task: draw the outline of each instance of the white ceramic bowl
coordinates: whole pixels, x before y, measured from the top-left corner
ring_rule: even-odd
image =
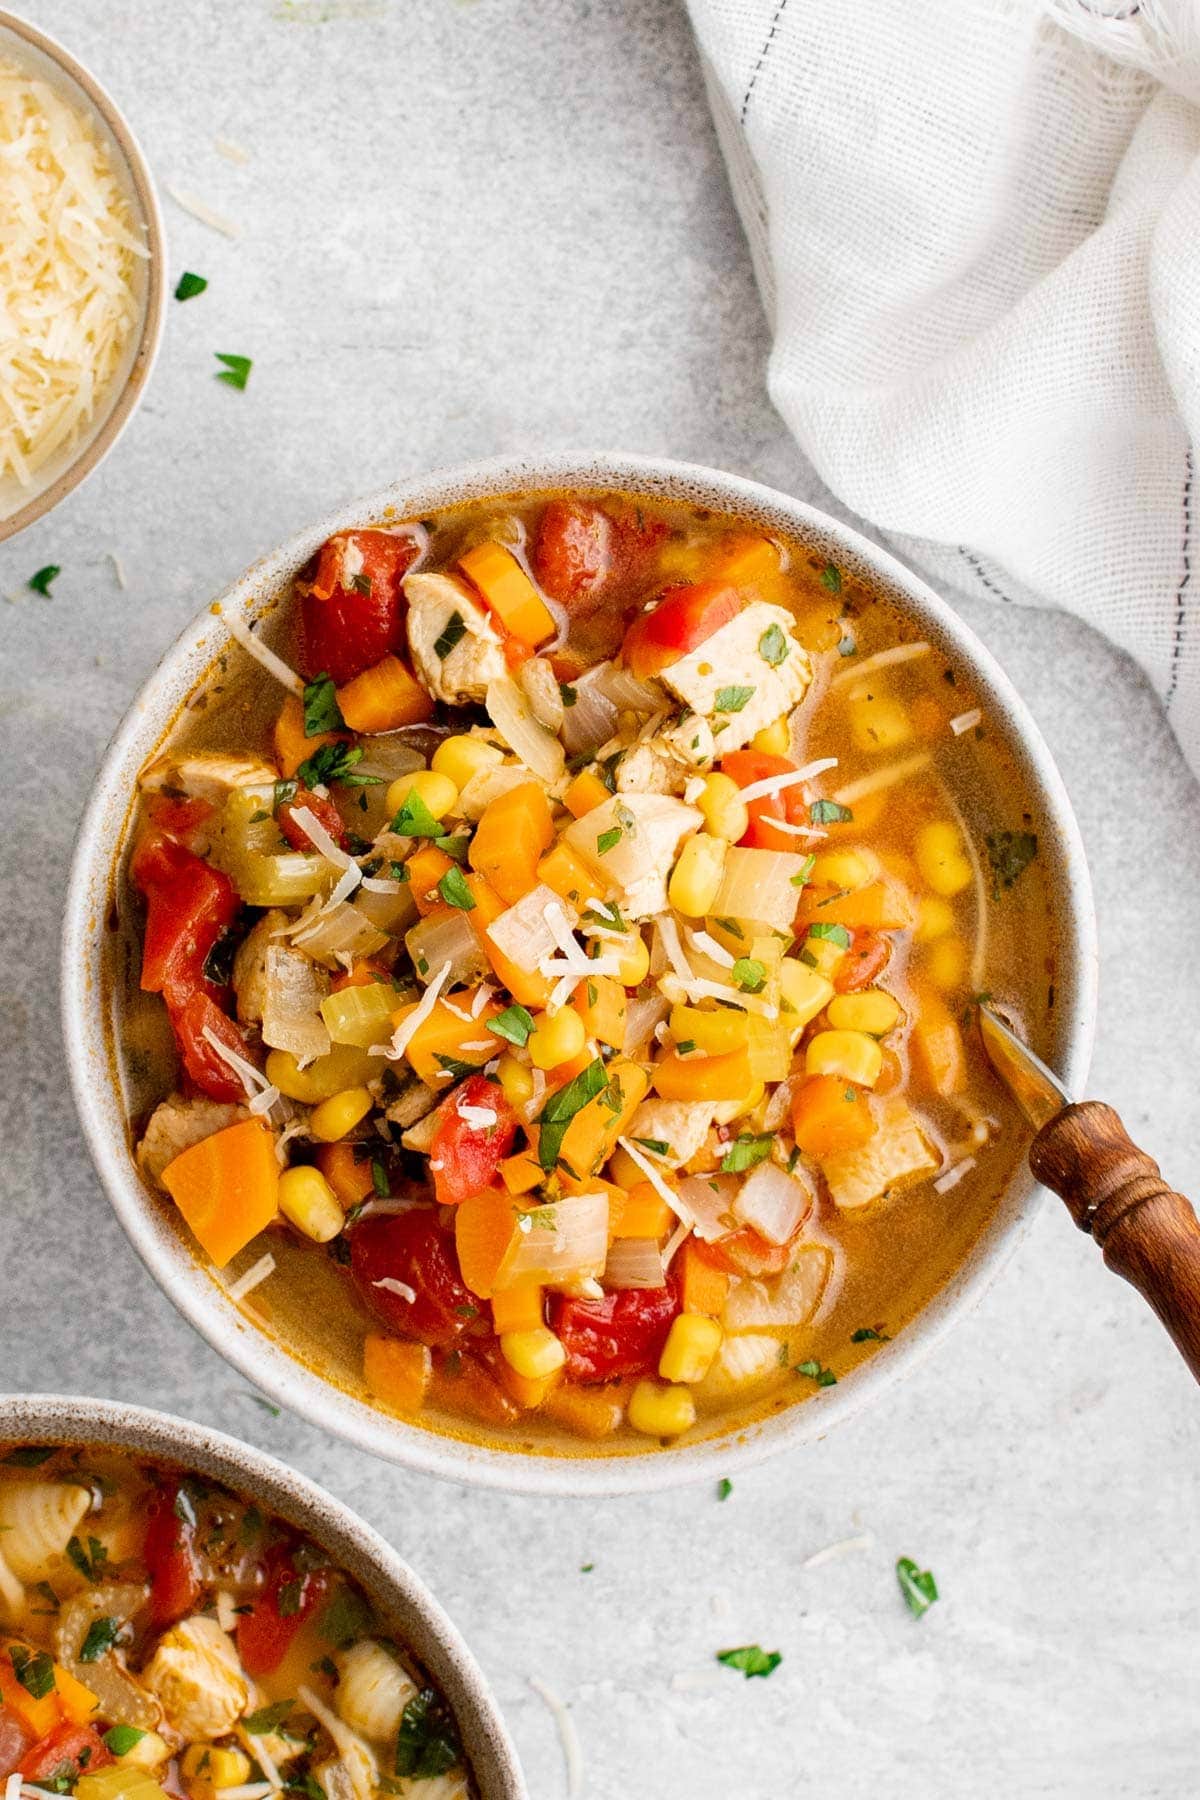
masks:
[[[140,315],[107,395],[82,438],[47,464],[31,488],[23,488],[14,478],[0,479],[0,542],[10,538],[57,505],[99,466],[124,430],[142,398],[155,360],[163,329],[166,272],[163,225],[151,174],[139,145],[121,111],[91,73],[59,43],[10,12],[0,9],[0,58],[26,68],[53,86],[69,104],[92,118],[108,148],[117,177],[124,186],[134,220],[142,226],[149,255],[136,271]]]
[[[49,1444],[103,1443],[153,1455],[221,1481],[237,1493],[247,1495],[314,1538],[358,1582],[428,1674],[453,1711],[481,1800],[529,1800],[516,1754],[484,1677],[454,1625],[412,1570],[382,1538],[332,1495],[263,1452],[228,1436],[159,1412],[91,1398],[35,1395],[0,1399],[0,1439]]]
[[[709,1441],[600,1457],[539,1455],[468,1443],[383,1414],[321,1379],[250,1323],[184,1243],[162,1202],[149,1194],[135,1169],[113,1068],[105,964],[105,928],[140,769],[228,637],[208,608],[186,630],[145,685],[110,746],[81,825],[66,902],[61,1001],[68,1059],[82,1126],[111,1201],[143,1260],[175,1303],[220,1353],[283,1405],[381,1456],[475,1485],[558,1495],[645,1491],[726,1475],[781,1448],[810,1441],[881,1395],[919,1362],[978,1297],[1011,1255],[1035,1210],[1041,1192],[1026,1171],[1009,1184],[988,1226],[954,1276],[901,1334],[815,1399]],[[1094,1029],[1096,950],[1092,897],[1083,848],[1065,790],[1034,721],[994,660],[945,602],[902,565],[849,528],[789,497],[735,476],[689,465],[623,455],[511,459],[431,474],[345,505],[257,564],[220,599],[248,621],[258,618],[330,533],[372,521],[422,517],[464,500],[522,490],[609,487],[695,502],[801,537],[900,605],[928,637],[969,670],[981,704],[1006,741],[1037,817],[1040,854],[1058,904],[1060,951],[1053,1041],[1038,1046],[1070,1087],[1079,1091],[1088,1066]]]

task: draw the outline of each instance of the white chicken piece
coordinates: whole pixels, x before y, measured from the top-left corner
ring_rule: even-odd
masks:
[[[916,1117],[903,1100],[895,1098],[882,1107],[877,1132],[865,1145],[825,1157],[820,1165],[835,1203],[844,1210],[860,1208],[933,1172],[941,1161],[922,1131]]]
[[[259,919],[238,948],[233,961],[232,982],[236,997],[237,1016],[243,1024],[261,1025],[267,994],[267,954],[279,935],[291,922],[283,909],[272,908]]]
[[[627,748],[616,767],[615,777],[618,790],[622,792],[678,794],[683,792],[688,781],[700,771],[710,770],[716,751],[712,729],[707,719],[693,715],[669,725]]]
[[[256,756],[226,752],[198,751],[186,753],[168,752],[146,768],[139,777],[139,786],[143,791],[180,793],[189,798],[206,800],[217,809],[233,789],[273,784],[279,774],[275,766]]]
[[[143,1683],[160,1701],[168,1725],[189,1741],[215,1739],[227,1734],[247,1709],[250,1691],[233,1642],[214,1619],[198,1615],[182,1620],[165,1633],[141,1677]]]
[[[501,641],[484,610],[458,581],[443,574],[418,574],[409,576],[403,585],[408,604],[407,627],[409,645],[418,678],[433,697],[451,704],[485,701],[488,683],[508,675]]]
[[[713,1119],[714,1103],[669,1101],[653,1098],[641,1103],[634,1114],[625,1134],[659,1166],[669,1169],[676,1169],[691,1161],[703,1147]],[[647,1142],[667,1145],[665,1152],[647,1150]]]
[[[665,794],[618,794],[573,822],[563,834],[563,840],[606,877],[628,919],[635,921],[660,914],[667,909],[667,882],[682,839],[703,823],[699,810]]]
[[[157,1183],[165,1167],[185,1150],[204,1139],[249,1116],[247,1108],[239,1104],[222,1103],[203,1097],[188,1099],[173,1094],[156,1108],[148,1123],[137,1150],[138,1167],[147,1178]]]
[[[666,668],[661,675],[663,683],[695,712],[710,722],[720,755],[744,746],[755,734],[792,709],[804,697],[813,676],[809,655],[789,632],[794,620],[785,609],[756,600],[702,643],[698,649]]]

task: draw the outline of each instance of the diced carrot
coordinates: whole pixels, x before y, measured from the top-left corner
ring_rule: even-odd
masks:
[[[496,616],[507,634],[532,650],[557,634],[557,624],[522,565],[506,547],[489,539],[468,551],[459,559],[459,566]]]
[[[432,1358],[428,1346],[378,1334],[368,1334],[364,1341],[364,1382],[374,1398],[396,1412],[407,1414],[419,1411],[425,1403],[432,1377]]]
[[[464,1283],[481,1298],[490,1299],[495,1280],[516,1230],[519,1208],[509,1192],[492,1189],[486,1189],[461,1201],[455,1211],[455,1237],[460,1269]]]
[[[554,832],[549,805],[543,787],[528,781],[496,797],[487,806],[479,820],[468,851],[471,867],[484,877],[507,904],[513,905],[538,885],[538,862],[553,842]]]
[[[560,1369],[542,1378],[532,1378],[521,1375],[501,1356],[496,1359],[495,1368],[496,1377],[505,1392],[522,1411],[536,1410],[542,1406],[548,1397],[562,1382],[564,1372]]]
[[[609,1210],[613,1237],[658,1239],[669,1231],[674,1223],[674,1215],[650,1182],[640,1182],[628,1192],[618,1214],[614,1217],[615,1209]]]
[[[581,1016],[588,1039],[597,1041],[620,1051],[624,1049],[627,1005],[625,990],[616,979],[604,976],[590,976],[581,979],[574,991],[572,1003]]]
[[[584,769],[575,776],[567,788],[563,797],[565,806],[578,819],[610,798],[610,791],[598,775],[592,770]]]
[[[958,1023],[943,1000],[931,987],[924,985],[919,991],[917,1009],[910,1033],[910,1048],[919,1072],[935,1092],[944,1099],[962,1091],[966,1083],[966,1062],[962,1034]]]
[[[304,734],[304,715],[302,703],[297,696],[290,694],[285,698],[274,728],[273,739],[275,752],[282,777],[293,778],[300,764],[312,756],[321,746],[348,740],[348,733],[323,733],[309,737]]]
[[[805,890],[798,916],[798,925],[821,921],[870,930],[906,929],[916,924],[917,910],[912,897],[900,882],[887,878],[850,893],[838,894],[833,889],[809,888]]]
[[[754,1080],[748,1050],[739,1050],[720,1055],[680,1057],[673,1052],[662,1058],[652,1067],[654,1089],[663,1099],[687,1101],[708,1100],[734,1100],[750,1091]]]
[[[91,1722],[100,1705],[98,1696],[64,1667],[55,1663],[55,1686],[64,1714],[75,1725],[85,1725]]]
[[[559,1163],[568,1175],[584,1181],[603,1165],[647,1091],[648,1075],[640,1066],[616,1058],[608,1065],[609,1085],[579,1110],[569,1122],[559,1150]],[[619,1109],[615,1105],[619,1094]]]
[[[537,1160],[525,1149],[503,1160],[499,1167],[500,1176],[509,1194],[517,1195],[531,1191],[543,1183],[546,1177]]]
[[[345,1210],[360,1204],[373,1193],[373,1180],[370,1160],[356,1157],[354,1144],[346,1139],[320,1145],[316,1154],[317,1166]]]
[[[552,1390],[543,1403],[542,1410],[544,1414],[573,1434],[592,1441],[598,1441],[613,1434],[621,1424],[624,1409],[622,1403],[608,1391],[582,1388],[569,1384],[563,1384]]]
[[[435,1088],[446,1086],[446,1062],[467,1063],[481,1068],[498,1051],[498,1041],[490,1038],[486,1024],[500,1009],[493,1003],[484,1008],[478,1017],[461,1018],[439,1000],[412,1037],[405,1053],[409,1062],[422,1081]],[[400,1008],[392,1015],[393,1025],[399,1025],[415,1011],[418,1001]]]
[[[792,1119],[796,1143],[804,1153],[818,1159],[837,1152],[857,1148],[868,1142],[876,1129],[866,1094],[839,1076],[821,1075],[807,1078],[797,1091],[792,1105]]]
[[[493,1294],[491,1301],[494,1332],[498,1335],[506,1333],[533,1329],[544,1325],[544,1291],[538,1283],[525,1279]]]
[[[275,1133],[259,1119],[248,1119],[219,1131],[186,1149],[164,1169],[160,1178],[207,1255],[220,1270],[271,1222],[276,1213],[279,1167],[275,1154]]]
[[[740,586],[752,585],[776,577],[780,572],[779,550],[769,539],[749,534],[733,534],[714,546],[706,564],[708,572],[713,576]]]
[[[487,932],[487,926],[506,910],[506,903],[485,878],[475,871],[466,876],[467,886],[475,901],[475,907],[466,914],[499,982],[517,1002],[531,1008],[544,1008],[550,998],[554,984],[550,977],[524,970],[500,951]]]
[[[446,904],[438,889],[438,884],[454,864],[452,859],[431,843],[425,843],[409,858],[406,864],[411,894],[420,914],[424,918],[435,912],[446,909]]]
[[[613,1222],[621,1216],[627,1201],[629,1190],[608,1179],[593,1175],[581,1179],[573,1176],[565,1170],[559,1170],[558,1175],[563,1194],[567,1196],[603,1193],[607,1195],[610,1204],[609,1225],[609,1236],[614,1235]]]
[[[685,1312],[713,1317],[720,1317],[727,1299],[730,1279],[728,1273],[705,1261],[693,1240],[689,1238],[680,1249],[679,1256],[682,1275],[681,1304]]]
[[[337,701],[346,724],[356,732],[381,733],[424,722],[432,716],[435,702],[399,658],[391,654],[363,671],[337,690]]]
[[[40,1739],[48,1734],[62,1719],[63,1711],[56,1688],[52,1688],[43,1695],[36,1697],[17,1681],[10,1655],[15,1645],[8,1643],[0,1654],[0,1705],[16,1714],[33,1736]],[[33,1650],[18,1642],[17,1647],[32,1656]]]
[[[540,861],[537,868],[538,880],[548,886],[561,897],[581,907],[588,899],[598,898],[605,902],[609,897],[609,885],[598,875],[570,847],[560,840]]]

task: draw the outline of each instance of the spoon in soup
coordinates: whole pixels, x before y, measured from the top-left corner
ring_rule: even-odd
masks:
[[[1132,1284],[1157,1313],[1196,1378],[1200,1381],[1200,1221],[1188,1200],[1165,1184],[1156,1161],[1135,1146],[1115,1110],[1098,1101],[1074,1102],[1055,1076],[988,1005],[979,1005],[980,1030],[990,1060],[1036,1134],[1029,1150],[1029,1165],[1036,1179],[1064,1198],[1077,1226],[1093,1235],[1108,1266]]]

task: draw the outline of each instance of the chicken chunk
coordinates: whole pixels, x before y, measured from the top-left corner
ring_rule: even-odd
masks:
[[[198,1615],[181,1621],[164,1634],[142,1676],[143,1683],[160,1700],[168,1724],[186,1740],[211,1739],[227,1734],[247,1709],[250,1691],[233,1642],[214,1619]]]
[[[238,1018],[243,1024],[258,1025],[262,1022],[266,997],[267,952],[278,940],[278,933],[290,924],[288,916],[282,909],[273,908],[259,919],[238,948],[234,958],[232,976]]]
[[[625,1133],[644,1150],[647,1142],[667,1145],[666,1151],[647,1151],[658,1165],[672,1170],[692,1161],[704,1144],[713,1119],[714,1107],[712,1103],[667,1101],[655,1098],[641,1102]]]
[[[702,643],[698,649],[663,670],[661,680],[698,715],[710,721],[720,755],[748,744],[755,734],[792,709],[805,695],[813,675],[808,652],[791,636],[792,616],[782,608],[756,600]]]
[[[884,1106],[875,1135],[861,1147],[825,1157],[820,1164],[835,1203],[842,1209],[860,1208],[934,1172],[940,1160],[923,1133],[915,1115],[901,1099],[893,1099]]]
[[[408,603],[407,630],[410,649],[418,678],[434,698],[453,704],[485,701],[488,683],[503,678],[508,673],[501,641],[484,611],[459,582],[444,574],[417,574],[408,577],[403,586]]]
[[[693,715],[669,725],[640,742],[636,742],[623,753],[616,767],[616,785],[620,792],[681,794],[692,776],[710,769],[716,752],[712,728],[706,719]]]
[[[147,1178],[157,1183],[165,1167],[187,1148],[251,1115],[243,1105],[217,1102],[203,1097],[188,1099],[174,1095],[159,1104],[150,1119],[137,1150],[138,1167]]]
[[[606,876],[628,920],[640,920],[663,912],[667,906],[667,883],[681,840],[702,825],[701,812],[668,795],[627,793],[614,796],[571,824],[563,834],[563,840]]]
[[[169,753],[159,758],[142,773],[138,784],[144,791],[155,792],[171,790],[193,798],[206,800],[218,807],[235,788],[273,784],[279,774],[275,766],[254,755],[199,751],[183,754]]]

